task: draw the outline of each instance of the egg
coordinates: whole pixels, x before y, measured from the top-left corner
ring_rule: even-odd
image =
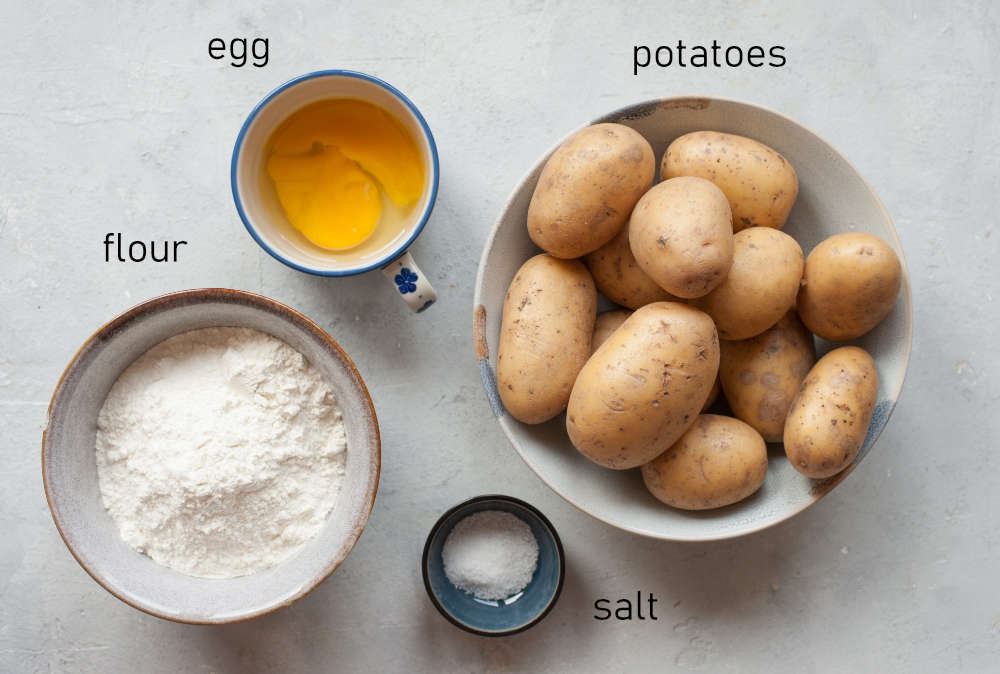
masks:
[[[423,191],[424,169],[416,142],[400,121],[381,107],[358,99],[330,99],[311,104],[296,111],[278,126],[267,143],[266,171],[273,183],[279,201],[290,224],[316,246],[331,250],[346,250],[356,247],[371,237],[384,218],[383,198],[406,210],[418,201]]]

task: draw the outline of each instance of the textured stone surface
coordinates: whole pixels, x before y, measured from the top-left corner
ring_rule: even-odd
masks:
[[[750,2],[636,2],[615,10],[603,3],[401,4],[301,2],[287,8],[271,1],[239,12],[188,1],[172,9],[116,1],[73,9],[62,3],[6,3],[0,13],[0,361],[0,671],[153,671],[639,671],[670,667],[706,671],[986,671],[1000,658],[1000,497],[998,493],[998,277],[1000,12],[991,3],[847,2],[785,10]],[[863,465],[822,503],[792,520],[749,538],[697,546],[650,541],[614,530],[577,511],[545,487],[513,452],[490,414],[474,360],[471,333],[473,277],[487,229],[521,174],[555,139],[589,118],[637,100],[685,92],[741,98],[777,109],[809,125],[845,153],[876,188],[897,223],[912,275],[917,326],[909,378],[891,424]],[[116,312],[165,291],[202,286],[228,286],[262,293],[298,308],[329,330],[357,362],[374,395],[385,443],[381,489],[368,529],[345,565],[316,591],[291,608],[249,623],[213,628],[169,624],[133,610],[104,592],[72,559],[51,523],[41,486],[39,450],[47,397],[81,341]],[[401,87],[423,110],[437,137],[444,172],[435,217],[412,251],[432,278],[442,300],[421,317],[410,314],[379,275],[329,281],[294,272],[265,255],[245,233],[232,205],[227,169],[233,140],[246,113],[267,90],[287,78],[318,67],[348,67],[375,74]],[[418,566],[424,535],[440,512],[465,497],[499,490],[529,500],[548,514],[563,536],[568,556],[566,587],[559,605],[540,627],[510,639],[490,640],[459,632],[439,616],[425,597]],[[784,44],[789,64],[781,69],[631,71],[632,44],[677,42]],[[105,264],[100,240],[110,230],[135,238],[187,239],[177,265]],[[239,70],[206,57],[208,38],[260,35],[270,38],[270,65]],[[634,595],[638,589],[658,595],[659,621],[602,624],[591,618],[595,598]]]

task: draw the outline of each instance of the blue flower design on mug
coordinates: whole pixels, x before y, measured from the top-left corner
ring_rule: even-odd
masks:
[[[415,283],[418,279],[418,275],[407,267],[403,267],[398,274],[395,275],[394,280],[401,294],[412,293],[416,291],[416,285]]]

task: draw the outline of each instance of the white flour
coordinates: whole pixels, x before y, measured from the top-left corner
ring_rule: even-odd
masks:
[[[192,576],[226,578],[249,574],[271,567],[295,553],[321,529],[335,502],[344,473],[346,443],[342,419],[333,394],[319,372],[302,355],[283,342],[262,332],[241,328],[211,328],[184,333],[156,345],[127,368],[113,386],[99,414],[96,447],[99,482],[104,503],[126,542],[161,564]]]

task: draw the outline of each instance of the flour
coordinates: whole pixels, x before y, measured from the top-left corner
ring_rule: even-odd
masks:
[[[156,345],[125,370],[113,386],[99,414],[96,446],[98,476],[103,502],[127,543],[160,564],[190,575],[212,578],[227,578],[250,574],[278,564],[298,551],[320,530],[333,507],[344,475],[346,443],[342,419],[332,392],[318,370],[287,344],[262,332],[243,328],[209,328],[181,334]]]

